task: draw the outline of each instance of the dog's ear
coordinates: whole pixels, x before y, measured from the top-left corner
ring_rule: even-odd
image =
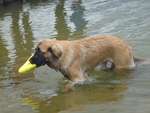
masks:
[[[48,48],[48,50],[54,57],[59,58],[61,57],[62,53],[62,47],[61,49],[60,45],[56,44],[54,45],[52,45],[52,46]]]

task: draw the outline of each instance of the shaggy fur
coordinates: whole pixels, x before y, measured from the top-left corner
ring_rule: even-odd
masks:
[[[98,36],[94,36],[85,38],[78,40],[69,41],[67,40],[63,40],[47,39],[40,42],[37,47],[38,49],[43,55],[45,59],[47,65],[51,68],[61,72],[63,75],[69,79],[74,82],[84,81],[86,79],[88,71],[89,71],[97,67],[108,69],[130,69],[135,67],[133,55],[132,51],[128,44],[119,38],[112,36],[106,36],[96,35]]]

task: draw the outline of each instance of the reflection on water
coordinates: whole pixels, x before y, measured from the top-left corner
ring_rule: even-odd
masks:
[[[66,22],[65,19],[65,12],[64,5],[65,1],[63,0],[59,0],[59,2],[57,3],[55,11],[56,21],[55,27],[57,31],[57,38],[60,39],[58,38],[62,39],[60,38],[67,39],[68,39],[68,38],[70,34],[69,35],[70,32],[69,27],[68,27]]]
[[[39,99],[42,97],[30,96],[32,95],[26,95],[22,100],[22,101],[24,105],[28,105],[32,107],[32,109],[36,110],[41,113],[53,113],[57,112],[66,111],[68,112],[69,113],[75,110],[76,111],[81,110],[82,112],[82,107],[84,107],[84,105],[95,104],[99,104],[112,102],[119,101],[122,97],[124,93],[128,88],[126,79],[127,81],[130,77],[128,72],[128,74],[124,72],[125,73],[117,73],[119,74],[108,72],[102,72],[104,76],[99,76],[98,72],[94,72],[93,74],[97,79],[91,83],[89,83],[85,85],[77,87],[76,87],[75,91],[66,93],[63,93],[59,92],[58,96],[54,95],[46,100],[42,99],[44,100]],[[69,108],[71,111],[67,111]],[[126,76],[123,75],[126,74]]]
[[[0,53],[1,59],[0,68],[1,66],[0,71],[1,73],[5,73],[6,69],[7,61],[9,61],[8,54],[8,50],[6,49],[2,39],[0,37],[0,44],[1,52]],[[5,65],[5,66],[4,67],[4,65]],[[2,77],[1,76],[1,78],[2,78]]]
[[[84,17],[84,7],[81,5],[81,1],[79,0],[80,1],[76,0],[78,1],[72,1],[72,3],[70,7],[72,11],[72,13],[70,17],[70,21],[74,24],[75,28],[76,29],[72,32],[71,33],[71,28],[69,27],[65,18],[66,16],[66,11],[64,7],[66,1],[64,0],[59,0],[59,1],[56,6],[55,12],[56,22],[55,26],[57,33],[56,38],[59,39],[65,39],[72,38],[76,37],[74,38],[79,38],[84,36],[84,34],[83,30],[85,30],[87,22],[84,18],[83,15]]]
[[[80,0],[76,0],[78,1],[74,1],[72,4],[71,9],[73,12],[71,16],[70,17],[71,22],[73,22],[75,26],[76,30],[73,34],[74,35],[77,37],[78,35],[81,36],[84,34],[84,29],[85,31],[87,22],[84,17],[84,13],[85,9],[83,5],[82,6],[82,1]]]
[[[85,0],[42,0],[31,1],[27,0],[23,2],[17,2],[4,6],[0,6],[0,98],[0,106],[1,112],[6,113],[14,112],[29,113],[37,112],[42,113],[71,113],[69,112],[78,113],[84,112],[89,113],[93,112],[97,113],[101,112],[106,113],[120,113],[120,111],[126,113],[133,111],[137,113],[149,113],[150,96],[149,87],[150,83],[149,70],[149,65],[142,65],[137,67],[137,69],[132,72],[92,72],[91,74],[92,82],[82,86],[76,87],[75,91],[67,93],[63,93],[61,90],[64,85],[64,81],[62,75],[52,70],[45,66],[38,69],[36,71],[25,76],[20,76],[17,72],[18,67],[29,57],[38,41],[45,38],[69,39],[69,40],[81,38],[88,35],[103,34],[114,34],[123,38],[129,42],[132,45],[136,55],[146,58],[150,56],[149,50],[150,46],[149,42],[150,14],[149,12],[150,8],[150,0],[125,0],[121,1],[115,0]],[[137,107],[132,107],[136,105]]]

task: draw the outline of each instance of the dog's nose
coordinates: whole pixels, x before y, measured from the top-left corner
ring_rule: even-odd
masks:
[[[46,64],[46,60],[44,56],[41,52],[37,52],[31,57],[30,61],[32,64],[36,64],[38,67]]]

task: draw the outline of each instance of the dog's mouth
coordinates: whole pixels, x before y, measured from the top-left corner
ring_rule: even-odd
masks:
[[[35,53],[29,60],[31,64],[36,64],[37,67],[47,64],[47,61],[42,52],[35,52]]]
[[[20,74],[24,74],[29,72],[33,70],[38,67],[46,64],[46,60],[42,54],[37,54],[33,55],[30,57],[29,58],[19,69],[18,71]]]
[[[36,49],[35,53],[29,57],[27,61],[19,68],[18,72],[21,74],[27,73],[28,72],[40,66],[47,64],[47,61],[44,55],[40,50],[41,49]]]

